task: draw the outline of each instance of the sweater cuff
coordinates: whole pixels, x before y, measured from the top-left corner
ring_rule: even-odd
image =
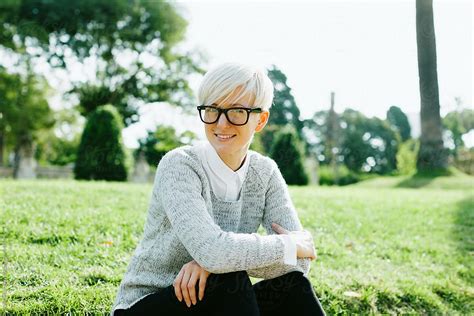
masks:
[[[284,263],[288,265],[297,265],[297,254],[296,243],[293,239],[291,235],[287,234],[280,234],[285,245],[284,259]]]

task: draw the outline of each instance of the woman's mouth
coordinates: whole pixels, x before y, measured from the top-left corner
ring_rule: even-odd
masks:
[[[231,139],[237,135],[227,134],[214,134],[217,138],[218,140],[223,141],[227,141]]]

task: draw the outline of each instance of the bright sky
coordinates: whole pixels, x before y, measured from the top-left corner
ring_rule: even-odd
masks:
[[[185,47],[204,51],[209,60],[208,68],[223,61],[237,61],[268,66],[275,63],[287,76],[289,85],[304,118],[310,118],[315,111],[329,108],[331,90],[336,92],[336,111],[341,112],[348,106],[369,115],[385,118],[385,113],[391,105],[397,105],[409,115],[411,121],[417,123],[419,108],[419,95],[415,19],[415,1],[225,1],[195,1],[178,1],[183,15],[189,22]],[[464,107],[472,106],[472,93],[474,89],[472,75],[472,20],[473,10],[471,1],[450,0],[440,1],[434,0],[434,12],[441,111],[442,115],[456,108],[455,97],[461,97]],[[184,119],[179,110],[169,110],[162,120],[147,118],[148,122],[167,122],[175,120],[179,131],[183,129],[179,122]],[[200,132],[201,126],[198,120],[188,119],[185,126]],[[191,83],[193,88],[197,89],[200,78]],[[141,127],[137,126],[129,130],[139,131]]]

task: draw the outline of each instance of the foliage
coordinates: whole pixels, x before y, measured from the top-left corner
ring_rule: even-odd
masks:
[[[411,136],[411,128],[408,119],[406,115],[399,107],[395,106],[391,106],[387,112],[387,121],[389,122],[393,129],[397,131],[400,134],[402,142],[408,140]]]
[[[174,48],[184,37],[187,24],[174,4],[166,1],[90,0],[69,1],[65,0],[50,1],[46,0],[9,0],[0,4],[0,23],[2,31],[0,35],[0,44],[11,54],[26,55],[30,58],[46,58],[50,66],[63,68],[71,72],[76,62],[85,64],[87,58],[95,62],[94,79],[87,82],[77,81],[70,92],[78,96],[82,114],[87,115],[101,105],[112,104],[117,107],[126,125],[136,122],[139,118],[137,109],[140,104],[161,101],[190,106],[192,93],[186,78],[190,74],[203,71],[197,65],[200,54],[178,53]]]
[[[391,129],[387,122],[376,118],[368,118],[361,113],[351,109],[347,109],[340,115],[335,114],[333,119],[334,121],[332,130],[333,144],[332,151],[337,164],[342,163],[357,174],[361,172],[367,172],[384,174],[393,172],[396,168],[396,155],[398,148],[399,138],[396,132]],[[328,165],[330,158],[327,153],[331,150],[328,146],[328,139],[329,131],[328,126],[329,110],[315,112],[312,118],[304,121],[305,127],[303,131],[310,150],[319,160],[321,165]]]
[[[68,164],[72,164],[76,161],[76,157],[81,135],[83,129],[82,118],[74,109],[62,109],[54,111],[53,115],[55,123],[54,127],[48,130],[40,132],[38,138],[38,144],[35,155],[38,162],[43,165],[49,164],[63,166]]]
[[[393,172],[396,168],[396,155],[399,141],[396,134],[390,127],[388,123],[377,118],[368,118],[358,111],[346,109],[341,116],[342,128],[341,154],[345,165],[351,170],[356,172],[367,171],[383,174]]]
[[[269,155],[269,154],[274,143],[277,132],[281,130],[283,126],[268,124],[259,132],[254,134],[254,139],[250,147],[251,149],[256,150],[262,154]]]
[[[158,126],[155,131],[148,131],[148,135],[144,138],[139,140],[139,148],[135,152],[135,159],[137,158],[140,152],[144,152],[148,164],[152,166],[157,166],[162,157],[169,151],[180,146],[189,144],[198,137],[191,131],[186,131],[179,135],[177,135],[176,130],[170,126]]]
[[[98,108],[90,115],[83,132],[77,154],[77,159],[74,169],[75,179],[96,180],[121,181],[126,181],[128,169],[126,153],[122,140],[121,131],[123,127],[121,120],[120,115],[114,107],[110,105],[106,105]]]
[[[268,155],[266,150],[263,144],[262,137],[263,134],[268,126],[268,124],[264,129],[259,132],[256,132],[250,145],[249,149],[258,152],[263,155]]]
[[[319,174],[319,185],[338,185],[342,186],[352,184],[360,181],[360,177],[357,174],[350,170],[344,165],[337,165],[336,170],[328,165],[321,165],[319,169],[318,168]]]
[[[292,185],[292,184],[301,185],[307,185],[309,181],[309,177],[304,166],[304,149],[293,127],[288,126],[279,131],[275,136],[275,140],[270,151],[270,156],[277,164],[287,184]]]
[[[287,83],[287,77],[283,72],[274,65],[268,70],[268,75],[274,86],[274,97],[272,107],[270,108],[269,125],[276,125],[281,127],[288,124],[294,127],[299,137],[302,137],[301,131],[302,133],[303,124],[300,118],[300,112],[293,96],[290,88]]]
[[[416,163],[417,155],[419,148],[419,141],[411,139],[400,144],[400,146],[396,156],[397,166],[397,170],[399,174],[403,175],[407,175],[416,173]]]
[[[15,153],[15,171],[18,166],[18,162],[23,158],[20,154],[20,149],[26,147],[33,151],[34,145],[38,139],[39,134],[48,130],[53,126],[55,122],[52,111],[46,99],[49,89],[44,78],[34,75],[29,69],[26,75],[14,74],[8,73],[5,68],[0,66],[0,159],[3,159],[4,146]]]
[[[451,154],[455,157],[457,157],[459,150],[465,145],[462,136],[467,133],[474,129],[474,110],[470,109],[462,109],[464,110],[450,112],[442,119],[443,127],[449,132],[453,142],[454,147],[451,150]]]
[[[455,167],[462,171],[463,172],[472,175],[474,175],[474,147],[468,149],[466,148],[461,148],[458,153],[456,159],[455,157],[454,163]]]
[[[38,146],[35,155],[35,157],[40,164],[47,165],[47,164],[54,165],[62,166],[72,164],[76,161],[77,157],[77,153],[80,141],[79,134],[74,139],[70,140],[60,137],[56,136],[53,132],[50,131],[39,137]]]

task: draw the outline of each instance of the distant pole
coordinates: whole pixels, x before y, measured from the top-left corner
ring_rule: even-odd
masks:
[[[330,109],[328,113],[327,124],[327,133],[326,137],[327,147],[326,153],[328,160],[329,164],[333,171],[335,184],[338,184],[338,179],[337,160],[337,156],[335,152],[337,149],[336,143],[337,145],[337,115],[334,109],[335,105],[335,92],[332,91],[330,96],[331,102]]]

